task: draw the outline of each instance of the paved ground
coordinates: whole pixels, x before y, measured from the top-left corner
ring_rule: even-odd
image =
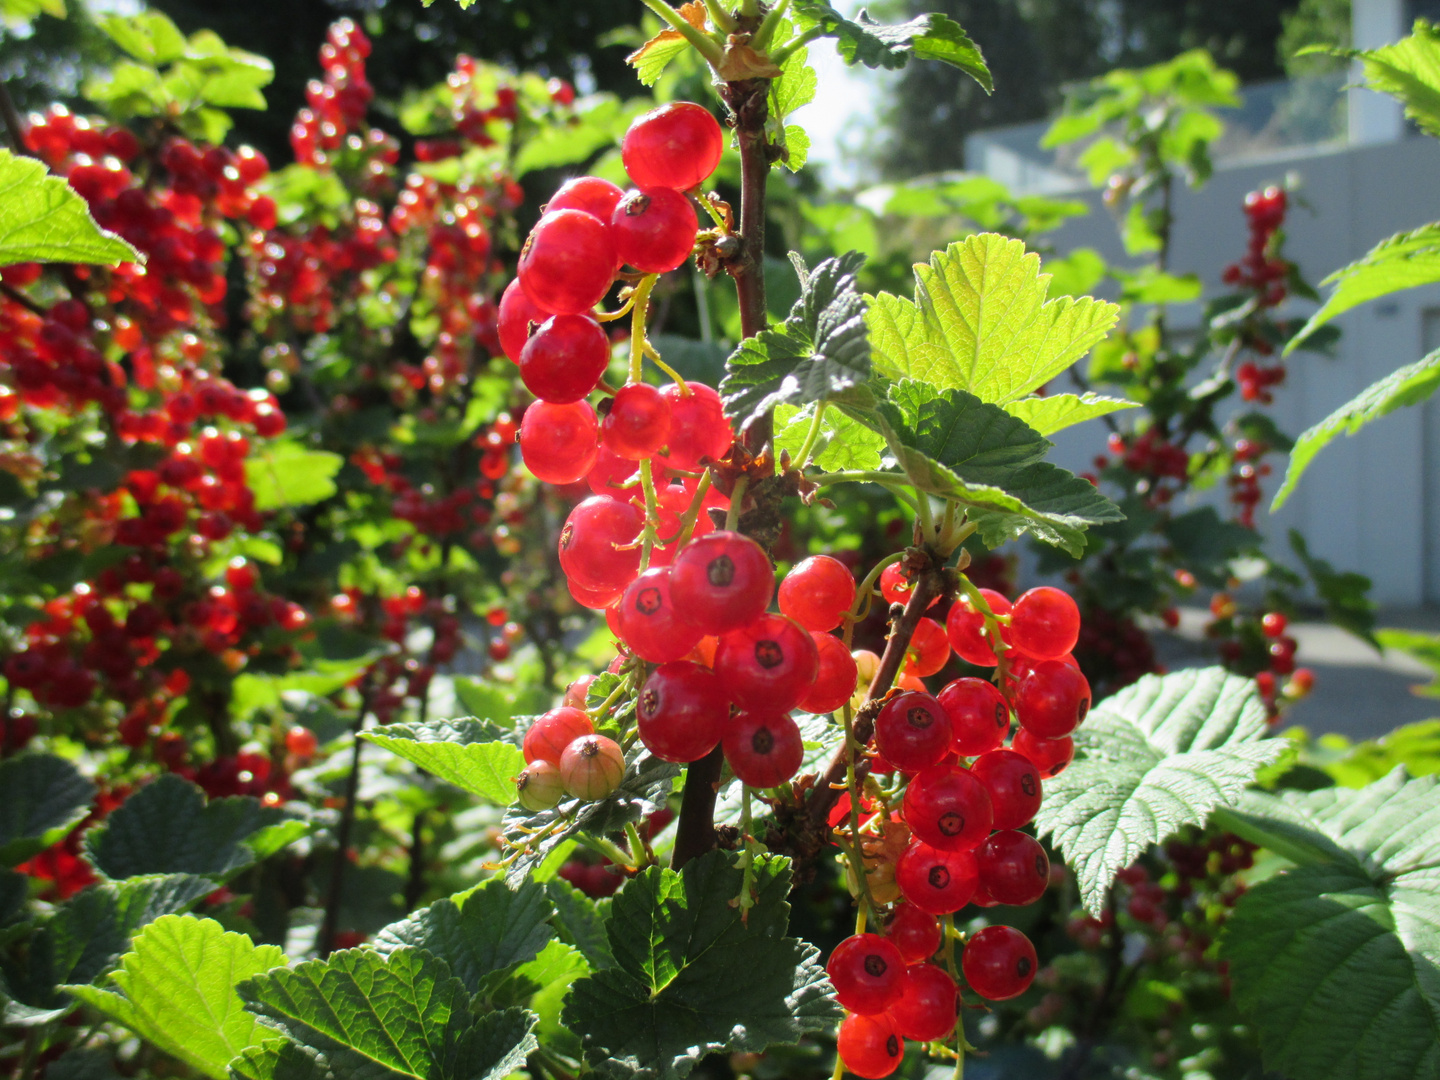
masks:
[[[1410,690],[1429,681],[1431,670],[1406,655],[1389,652],[1381,654],[1353,636],[1325,623],[1292,623],[1289,631],[1298,643],[1297,662],[1316,672],[1315,692],[1290,710],[1289,721],[1316,734],[1335,732],[1357,739],[1375,738],[1403,724],[1440,716],[1440,698],[1419,697]],[[1202,632],[1209,613],[1198,608],[1182,610],[1177,632],[1158,636],[1157,650],[1170,669],[1213,663],[1213,656],[1204,650]],[[1440,632],[1440,609],[1397,609],[1381,611],[1377,626]]]

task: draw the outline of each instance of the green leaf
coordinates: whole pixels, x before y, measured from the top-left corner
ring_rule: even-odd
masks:
[[[860,470],[871,471],[879,468],[886,448],[883,436],[837,409],[829,407],[821,421],[821,432],[813,446],[811,461],[826,471]],[[776,451],[789,451],[793,460],[802,447],[813,421],[815,406],[809,405],[799,409],[790,405],[778,405],[774,414]]]
[[[122,49],[135,59],[151,65],[161,65],[170,63],[184,56],[186,45],[185,37],[168,17],[157,11],[146,11],[133,15],[107,15],[97,21],[103,32]]]
[[[856,274],[865,257],[852,251],[843,257],[826,259],[809,273],[796,255],[791,255],[801,279],[801,294],[784,323],[743,341],[727,363],[727,373],[719,388],[728,413],[741,425],[783,403],[795,404],[818,401],[866,381],[870,373],[870,347],[864,320],[865,302],[856,285]]]
[[[1313,763],[1343,786],[1359,788],[1386,776],[1398,766],[1403,766],[1410,776],[1440,774],[1440,720],[1433,719],[1401,726],[1375,740],[1367,740],[1345,748],[1340,754],[1331,749],[1336,742],[1344,743],[1343,736],[1325,736],[1320,745],[1327,755]],[[1440,637],[1416,634],[1416,638],[1423,638],[1431,652],[1430,665],[1440,670]],[[1387,649],[1399,647],[1390,640],[1391,633],[1408,636],[1410,632],[1382,630],[1378,636]],[[1437,689],[1432,685],[1421,689],[1434,696]]]
[[[650,87],[656,83],[667,66],[676,58],[691,47],[685,37],[669,26],[665,26],[659,33],[626,57],[626,62],[635,68],[637,77],[643,86]],[[706,27],[706,13],[702,0],[692,0],[678,7],[678,12],[694,28],[704,32]]]
[[[141,254],[120,237],[100,228],[91,215],[84,199],[61,178],[49,176],[42,162],[0,150],[0,265],[28,262],[61,262],[112,265],[128,261],[143,262]]]
[[[1304,432],[1297,438],[1290,456],[1285,478],[1271,505],[1272,512],[1284,504],[1315,456],[1339,434],[1354,435],[1367,424],[1401,407],[1417,404],[1430,398],[1440,384],[1440,349],[1419,360],[1400,368],[1373,384],[1356,397]]]
[[[529,878],[510,886],[502,878],[492,878],[457,901],[445,898],[378,932],[372,944],[384,955],[406,947],[422,949],[444,958],[469,993],[483,992],[497,976],[536,957],[554,936],[548,921],[553,914],[544,886]]]
[[[1371,89],[1394,96],[1404,104],[1406,116],[1432,136],[1440,137],[1440,35],[1433,23],[1416,18],[1411,35],[1397,42],[1372,50],[1313,47],[1300,52],[1324,52],[1362,61],[1366,83]]]
[[[261,447],[245,461],[246,482],[255,493],[255,508],[262,511],[273,510],[288,506],[302,506],[322,501],[334,495],[337,489],[333,478],[344,462],[340,455],[329,451],[309,450],[292,441],[284,441]]]
[[[605,923],[611,901],[607,899],[593,900],[562,879],[557,878],[545,883],[546,891],[554,907],[553,920],[561,939],[579,949],[594,970],[607,967],[614,963],[605,928]]]
[[[577,1057],[581,1050],[578,1039],[562,1025],[561,1018],[562,1010],[575,982],[593,970],[582,954],[573,947],[558,941],[551,941],[534,960],[520,966],[506,982],[494,991],[494,998],[501,1006],[510,1002],[525,1003],[538,1015],[537,1034],[547,1045],[554,1046],[559,1041],[570,1042]]]
[[[961,26],[944,14],[934,13],[922,15],[905,24],[891,25],[876,23],[863,8],[853,20],[847,19],[821,0],[797,0],[794,6],[798,29],[804,31],[818,27],[823,36],[835,38],[840,55],[850,64],[861,63],[868,67],[894,70],[904,67],[911,56],[948,63],[969,75],[989,93],[993,91],[993,80],[980,51]]]
[[[588,96],[580,101],[578,123],[548,125],[524,141],[513,166],[513,173],[518,179],[531,171],[583,164],[598,151],[616,144],[624,134],[631,122],[652,104],[648,98],[626,103],[610,94]]]
[[[1324,303],[1285,347],[1285,355],[1295,349],[1317,329],[1344,312],[1378,297],[1440,281],[1440,223],[1431,223],[1414,230],[1394,235],[1381,242],[1360,259],[1330,274],[1322,283],[1335,286]]]
[[[1036,821],[1039,834],[1049,833],[1078,878],[1082,902],[1090,913],[1100,914],[1114,873],[1185,825],[1203,825],[1214,808],[1235,804],[1260,767],[1276,760],[1288,745],[1282,740],[1265,739],[1268,718],[1253,681],[1213,667],[1145,677],[1099,704],[1074,738],[1084,754],[1060,775],[1046,782],[1044,802]]]
[[[1405,653],[1431,668],[1435,675],[1430,683],[1412,687],[1412,692],[1426,697],[1440,697],[1440,635],[1394,628],[1379,630],[1375,635],[1377,644],[1385,650],[1393,649]]]
[[[278,807],[264,807],[255,797],[235,796],[209,801],[198,786],[173,774],[164,774],[139,790],[101,824],[85,832],[84,853],[100,874],[114,880],[148,874],[181,873],[203,875],[221,882],[310,831],[309,826]]]
[[[459,788],[501,806],[511,805],[517,797],[514,779],[525,767],[524,757],[517,745],[497,739],[498,732],[493,725],[471,718],[395,724],[364,732],[362,737],[385,748]]]
[[[1376,605],[1368,596],[1372,583],[1369,578],[1356,572],[1338,571],[1327,561],[1311,554],[1303,535],[1292,528],[1288,533],[1290,544],[1314,584],[1316,592],[1324,603],[1327,620],[1355,635],[1378,649],[1380,645],[1374,634]]]
[[[113,992],[86,985],[65,987],[74,996],[214,1080],[228,1080],[227,1063],[248,1046],[257,1045],[264,1028],[244,1008],[234,986],[241,980],[287,963],[283,952],[274,945],[256,946],[247,936],[226,931],[215,920],[168,914],[149,924],[136,936],[118,971],[112,974]]]
[[[334,1071],[343,1076],[372,1063],[393,1073],[422,1080],[480,1080],[502,1077],[519,1066],[536,1043],[530,1032],[536,1018],[520,1009],[495,1012],[474,1021],[469,994],[443,961],[421,950],[406,948],[384,955],[370,949],[352,949],[241,981],[237,992],[250,1009],[305,1045],[334,1060]]]
[[[22,974],[6,970],[5,976],[15,997],[33,1006],[64,1010],[70,1003],[58,988],[65,984],[91,983],[115,965],[138,930],[163,915],[185,911],[216,888],[212,880],[191,875],[165,875],[133,878],[120,882],[104,882],[88,887],[62,904],[30,941],[28,966]]]
[[[84,817],[94,796],[94,786],[68,761],[50,754],[25,753],[0,761],[0,866],[13,866],[24,861],[60,840]]]
[[[565,1026],[583,1038],[588,1058],[597,1061],[609,1059],[630,1076],[671,1080],[686,1077],[703,1055],[714,1051],[759,1052],[773,1044],[793,1044],[808,1032],[828,1030],[840,1016],[814,946],[787,935],[791,873],[786,858],[762,858],[754,880],[755,902],[744,922],[735,901],[742,888],[742,872],[724,851],[713,851],[688,863],[680,873],[654,866],[630,881],[612,903],[608,934],[616,965],[576,982],[563,1014]]]
[[[1079,396],[1065,393],[1041,397],[1026,397],[1006,402],[1003,407],[1005,411],[1021,420],[1041,435],[1048,435],[1073,425],[1121,410],[1138,407],[1138,403],[1123,399],[1102,396],[1087,392]]]
[[[1296,1080],[1338,1080],[1362,1075],[1377,1080],[1403,1080],[1440,1074],[1440,794],[1437,776],[1410,780],[1399,770],[1360,791],[1344,788],[1261,797],[1279,811],[1291,828],[1309,828],[1321,850],[1328,843],[1332,855],[1283,872],[1246,890],[1227,921],[1221,942],[1221,954],[1229,963],[1236,1005],[1258,1033],[1266,1067]]]
[[[890,378],[914,377],[944,389],[963,389],[989,403],[1004,404],[1027,396],[1071,365],[1105,337],[1118,318],[1119,306],[1089,298],[1058,297],[1046,300],[1050,277],[1040,272],[1040,256],[1026,252],[1024,242],[989,233],[975,235],[933,254],[929,263],[915,267],[917,284],[914,302],[886,293],[873,298],[867,316],[876,370]]]

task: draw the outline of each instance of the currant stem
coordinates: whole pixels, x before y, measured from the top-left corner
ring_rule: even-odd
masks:
[[[825,473],[808,480],[819,488],[843,482],[855,482],[874,483],[884,487],[918,514],[919,510],[903,478],[898,474],[888,472],[853,470]]]
[[[823,421],[828,402],[822,400],[818,405],[804,442],[797,453],[794,463],[795,467],[803,470],[808,463],[809,456],[823,428]]]
[[[670,27],[679,33],[714,67],[720,63],[723,55],[720,46],[710,37],[694,27],[664,0],[642,0],[646,7],[663,19]]]
[[[736,481],[732,489],[729,506],[727,513],[725,527],[726,531],[735,531],[741,514],[741,508],[748,486],[748,476],[741,475]]]
[[[640,477],[644,498],[645,520],[642,532],[640,569],[642,573],[647,569],[656,537],[656,527],[658,523],[658,501],[654,484],[652,462],[650,458],[644,458],[640,464]]]
[[[777,66],[781,66],[797,51],[823,35],[823,28],[816,26],[802,33],[771,54],[770,58]]]
[[[702,475],[690,504],[682,518],[682,528],[677,540],[677,550],[684,547],[690,540],[698,521],[698,516],[703,506],[703,500],[711,485],[711,474],[707,469]]]
[[[776,31],[781,20],[790,6],[791,0],[780,0],[766,15],[760,27],[752,37],[750,44],[752,48],[761,53],[765,52]]]
[[[984,617],[986,633],[991,640],[991,647],[998,661],[994,678],[1003,693],[1008,670],[1007,658],[1008,648],[1002,637],[999,620],[981,592],[965,574],[958,574],[960,586],[965,593],[973,608]]]
[[[582,845],[609,859],[616,864],[634,870],[637,866],[637,858],[616,844],[602,837],[598,837],[581,831],[575,834],[576,841]]]
[[[854,625],[865,618],[868,614],[873,597],[876,583],[885,568],[903,559],[906,554],[902,551],[891,554],[875,565],[857,590],[856,600],[849,616],[845,619],[844,642],[848,649],[851,645]]]
[[[649,298],[659,276],[652,274],[645,277],[637,286],[630,299],[632,320],[631,326],[630,356],[628,382],[637,383],[641,381],[643,361],[648,344],[646,333],[646,323],[649,312]]]
[[[737,25],[734,19],[717,0],[705,0],[705,5],[711,21],[721,33],[728,35],[736,30]]]

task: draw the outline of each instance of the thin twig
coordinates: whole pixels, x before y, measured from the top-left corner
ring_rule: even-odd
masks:
[[[360,759],[364,740],[360,739],[371,704],[370,690],[368,686],[362,691],[362,699],[352,730],[354,742],[350,770],[346,781],[345,800],[336,834],[337,845],[326,899],[325,912],[317,942],[319,958],[324,959],[333,951],[335,937],[338,930],[338,918],[343,889],[343,876],[356,807]]]

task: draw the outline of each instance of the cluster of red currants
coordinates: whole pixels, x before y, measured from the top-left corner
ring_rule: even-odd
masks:
[[[1222,592],[1212,597],[1209,608],[1213,617],[1206,634],[1219,640],[1218,650],[1222,660],[1231,668],[1253,676],[1273,723],[1278,722],[1282,702],[1292,703],[1306,697],[1314,687],[1314,674],[1310,669],[1296,666],[1297,640],[1288,633],[1289,623],[1284,613],[1277,611],[1265,612],[1257,618],[1252,614],[1243,613],[1230,595]]]
[[[362,124],[373,96],[373,90],[366,77],[365,62],[371,51],[371,43],[364,33],[352,20],[344,18],[331,25],[319,53],[325,80],[310,80],[306,89],[307,106],[299,111],[289,135],[296,162],[317,165],[325,164],[327,154],[340,149],[351,129]]]
[[[1264,497],[1260,482],[1272,473],[1272,466],[1260,459],[1272,449],[1268,444],[1242,437],[1235,441],[1233,452],[1233,465],[1227,480],[1230,491],[1230,499],[1237,509],[1237,520],[1246,527],[1255,528],[1255,509]]]
[[[1288,295],[1288,282],[1293,270],[1292,264],[1278,254],[1276,237],[1284,222],[1288,206],[1287,192],[1282,188],[1272,185],[1260,191],[1252,191],[1246,197],[1243,205],[1249,231],[1247,254],[1241,262],[1228,265],[1222,275],[1222,281],[1252,291],[1257,312],[1278,307]],[[1243,400],[1269,404],[1273,399],[1269,388],[1284,382],[1286,367],[1278,362],[1269,366],[1248,359],[1235,370]],[[1248,327],[1249,319],[1242,343],[1260,357],[1273,355],[1274,342],[1256,329]]]
[[[1150,506],[1166,505],[1188,481],[1190,456],[1183,446],[1170,442],[1158,428],[1152,427],[1143,432],[1126,434],[1114,431],[1108,436],[1107,449],[1120,466],[1141,478],[1135,487]],[[1093,459],[1097,473],[1111,466],[1110,457],[1102,455]],[[1093,483],[1098,478],[1090,474]]]
[[[901,810],[889,818],[905,845],[884,845],[867,860],[867,890],[876,903],[901,899],[884,934],[860,933],[837,946],[826,966],[841,1003],[851,1013],[840,1030],[840,1054],[848,1069],[867,1079],[889,1075],[902,1060],[904,1039],[928,1042],[947,1037],[955,1025],[959,991],[951,972],[929,962],[943,941],[936,915],[950,915],[966,906],[1025,905],[1038,901],[1050,882],[1049,856],[1034,837],[1021,831],[1035,816],[1042,799],[1042,776],[1058,775],[1074,756],[1071,734],[1089,712],[1090,688],[1071,655],[1082,627],[1078,607],[1064,591],[1044,586],[1027,591],[1012,604],[997,591],[979,591],[991,618],[967,595],[952,605],[942,636],[963,660],[981,666],[999,666],[999,685],[973,676],[953,680],[934,697],[920,690],[903,690],[888,697],[875,719],[872,770],[901,772],[907,777]],[[988,1000],[1006,1000],[1025,992],[1035,976],[1035,948],[1020,930],[994,924],[975,933],[965,945],[959,969],[973,992]],[[1010,738],[1012,710],[1019,729]]]

